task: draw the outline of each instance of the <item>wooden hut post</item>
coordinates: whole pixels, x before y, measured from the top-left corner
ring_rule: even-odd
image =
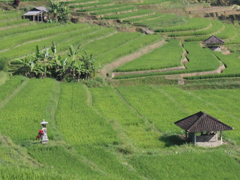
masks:
[[[193,135],[193,143],[196,144],[196,132],[194,132]]]
[[[222,139],[222,131],[220,131],[220,136],[221,146],[223,142]]]
[[[187,131],[185,129],[185,140],[186,142],[188,138],[187,135]]]
[[[35,15],[33,15],[33,21],[35,21]]]

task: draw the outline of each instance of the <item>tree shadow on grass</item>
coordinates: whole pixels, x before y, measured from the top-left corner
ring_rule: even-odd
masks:
[[[186,142],[184,138],[178,135],[164,135],[160,137],[159,136],[159,140],[165,143],[165,147],[176,146],[176,145],[179,146],[185,144]]]

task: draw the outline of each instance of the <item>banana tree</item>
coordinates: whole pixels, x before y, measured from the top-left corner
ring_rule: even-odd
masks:
[[[79,55],[81,51],[80,50],[80,44],[75,51],[74,47],[71,45],[70,44],[68,56],[71,58],[71,62],[69,68],[70,68],[69,71],[72,75],[72,79],[75,79],[77,71],[77,70],[79,67],[77,62],[78,58],[78,54]]]
[[[83,69],[82,70],[82,65],[77,63],[75,64],[76,70],[77,74],[76,72],[77,76],[77,81],[79,82]]]
[[[57,78],[61,80],[66,79],[71,81],[73,79],[77,79],[78,82],[81,77],[85,79],[92,78],[95,74],[96,70],[95,65],[95,59],[92,54],[89,56],[85,50],[80,49],[79,45],[76,50],[71,44],[69,48],[68,58],[62,59],[60,55],[57,54],[57,45],[52,42],[51,48],[43,48],[41,51],[37,45],[35,55],[27,56],[21,59],[16,59],[15,62],[20,62],[20,68],[18,68],[18,71],[26,76],[46,78],[49,74],[50,75]]]
[[[17,71],[24,74],[26,76],[28,76],[30,73],[31,68],[32,58],[31,56],[26,56],[26,57],[21,59],[17,58],[15,61],[21,64],[20,65],[20,66]]]
[[[38,76],[39,73],[42,73],[41,67],[38,65],[38,63],[31,62],[30,69],[30,74],[31,78],[34,77]]]
[[[68,65],[67,58],[64,60],[63,61],[59,59],[58,62],[59,68],[57,69],[56,70],[57,75],[58,73],[57,77],[58,75],[61,81],[64,77],[68,68]]]
[[[68,7],[64,4],[66,3],[59,1],[61,0],[57,0],[53,2],[52,0],[49,0],[49,5],[50,3],[49,10],[49,18],[52,13],[53,18],[52,20],[56,22],[58,21],[62,22],[66,22],[68,19],[67,17],[69,14],[70,13]]]
[[[83,63],[83,69],[82,71],[85,76],[85,80],[86,79],[94,77],[96,69],[95,65],[96,63],[95,59],[91,53],[90,57],[84,49],[83,51],[84,53],[80,59]]]
[[[46,78],[48,73],[50,76],[51,74],[52,73],[48,71],[51,70],[53,66],[54,62],[52,55],[50,55],[49,50],[49,48],[44,48],[40,51],[37,49],[39,49],[37,45],[36,50],[36,59],[39,64],[41,67],[41,69],[43,73],[41,73],[42,75],[42,77]]]

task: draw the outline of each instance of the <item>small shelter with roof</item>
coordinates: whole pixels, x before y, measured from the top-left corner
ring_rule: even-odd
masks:
[[[31,20],[29,21],[40,21],[42,22],[47,19],[47,12],[49,11],[46,7],[40,6],[42,7],[36,7],[27,12],[28,13],[23,14],[23,19],[27,18]]]
[[[208,48],[209,48],[214,51],[220,51],[221,49],[221,45],[225,43],[225,41],[213,35],[207,39],[203,41],[203,44],[206,44]]]
[[[186,140],[192,141],[195,144],[197,144],[201,146],[207,146],[209,147],[221,145],[223,143],[222,138],[222,131],[231,130],[235,129],[234,128],[205,113],[201,111],[197,113],[175,122],[176,125],[185,130],[185,136]],[[218,131],[220,131],[220,139],[219,141],[218,135]]]

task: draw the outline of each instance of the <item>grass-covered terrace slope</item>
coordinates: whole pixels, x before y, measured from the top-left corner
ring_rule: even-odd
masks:
[[[239,54],[234,54],[224,55],[220,52],[214,52],[215,55],[222,61],[226,68],[225,68],[221,74],[206,75],[191,77],[186,77],[186,79],[202,79],[211,78],[228,77],[239,77],[240,75],[239,69],[240,67],[240,63]]]
[[[224,132],[224,136],[236,141],[239,145],[240,141],[240,135],[237,130],[239,118],[238,112],[234,107],[228,106],[228,108],[224,108],[225,105],[235,101],[234,98],[239,93],[239,89],[223,89],[213,90],[209,89],[205,90],[183,90],[179,88],[170,86],[157,87],[151,86],[140,86],[138,87],[135,86],[131,87],[121,87],[117,88],[124,98],[135,109],[143,116],[153,123],[161,132],[168,133],[180,132],[181,130],[174,125],[174,122],[184,117],[188,114],[190,115],[195,113],[201,110],[205,112],[236,128],[232,131]],[[231,96],[227,95],[227,93],[231,93]],[[236,107],[238,106],[236,102]],[[151,108],[154,106],[156,108]]]
[[[31,23],[30,22],[10,29],[5,27],[0,30],[0,38],[2,45],[0,48],[0,69],[7,69],[8,63],[16,58],[21,58],[28,54],[34,54],[37,44],[40,49],[45,47],[49,48],[53,42],[56,44],[63,57],[67,57],[67,52],[70,44],[76,47],[80,45],[85,49],[88,54],[93,54],[97,59],[99,66],[113,61],[116,59],[135,52],[144,47],[157,42],[163,38],[160,35],[148,36],[137,32],[133,33],[126,33],[118,32],[112,28],[105,28],[100,26],[85,24],[63,24],[63,25],[55,23],[51,24]],[[10,67],[9,71],[14,71],[17,67]]]
[[[183,49],[180,44],[181,43],[177,40],[170,40],[168,43],[161,47],[156,49],[149,53],[121,66],[113,71],[117,72],[136,71],[146,70],[161,69],[182,66],[181,61],[183,58]]]
[[[113,20],[118,20],[123,23],[129,23],[137,26],[141,26],[148,27],[152,29],[157,29],[161,27],[165,27],[173,25],[186,24],[189,18],[185,16],[179,16],[172,14],[163,14],[154,12],[153,8],[149,8],[148,6],[144,7],[144,5],[151,4],[158,5],[160,8],[160,4],[164,3],[166,1],[145,1],[147,2],[141,1],[128,1],[130,2],[122,1],[117,1],[106,0],[102,1],[92,1],[91,3],[83,2],[67,2],[68,5],[73,11],[77,16],[78,13],[81,17],[83,16],[87,16],[91,15],[100,20],[102,19]]]
[[[239,41],[238,38],[238,26],[231,23],[217,20],[213,20],[204,18],[185,18],[185,21],[180,22],[175,24],[169,24],[167,27],[163,26],[158,26],[162,28],[156,28],[157,21],[160,17],[161,18],[165,20],[170,14],[166,14],[168,15],[162,17],[158,14],[159,18],[148,19],[141,21],[140,19],[139,22],[135,22],[135,24],[143,25],[146,24],[146,26],[152,29],[156,32],[166,35],[169,37],[180,38],[181,40],[188,41],[203,41],[212,35],[215,35],[220,38],[225,40],[227,45],[228,44],[235,44]],[[178,21],[176,17],[174,21]],[[151,21],[153,21],[153,25],[151,25]],[[151,16],[157,16],[157,14],[153,15]],[[130,20],[125,20],[131,22],[131,18]],[[181,16],[177,17],[180,18]]]
[[[159,142],[159,137],[162,133],[158,131],[153,131],[151,125],[145,118],[145,117],[140,115],[133,109],[129,105],[122,97],[118,92],[110,87],[105,87],[103,88],[91,88],[90,90],[92,94],[93,107],[97,109],[99,113],[101,113],[112,125],[115,129],[119,129],[119,136],[122,142],[125,146],[128,145],[134,149],[134,146],[144,148],[164,147],[164,142]]]
[[[86,101],[88,97],[86,91],[84,87],[81,83],[68,83],[64,84],[61,84],[61,93],[59,99],[59,105],[56,114],[57,127],[61,131],[64,138],[68,143],[73,145],[90,144],[105,144],[118,143],[119,141],[115,132],[109,124],[104,118],[100,115],[92,108],[87,105]]]
[[[217,179],[228,177],[232,179],[238,179],[240,164],[235,160],[239,158],[239,152],[240,135],[238,130],[239,119],[238,100],[239,89],[202,89],[196,90],[182,89],[177,86],[150,86],[146,85],[121,87],[114,88],[110,86],[102,84],[102,87],[93,87],[89,88],[80,83],[61,83],[51,79],[27,79],[17,76],[5,82],[0,88],[4,89],[8,88],[9,92],[0,90],[0,121],[2,125],[0,132],[0,179],[101,179],[178,179],[192,179],[198,177],[202,179],[206,174],[208,178]],[[229,143],[218,148],[201,148],[185,143],[179,135],[184,135],[181,129],[174,124],[174,122],[199,111],[203,111],[234,127],[233,131],[223,132],[224,141]],[[46,119],[48,131],[49,142],[45,145],[40,144],[35,138],[40,128],[42,119]],[[207,161],[207,165],[203,166]]]
[[[11,98],[7,99],[10,95],[9,94],[6,98],[6,93],[3,91],[1,91],[1,95],[5,96],[5,99],[1,101],[2,105],[0,113],[0,122],[3,123],[3,128],[0,133],[5,136],[9,136],[13,141],[15,143],[21,143],[25,140],[34,140],[36,136],[32,136],[35,135],[38,128],[38,122],[37,124],[39,118],[44,119],[43,117],[46,117],[49,112],[47,110],[48,104],[53,92],[54,86],[56,82],[50,79],[45,79],[40,81],[36,79],[31,81],[27,80],[21,82],[21,80],[17,78],[13,84],[11,79],[8,83],[2,86],[7,86],[10,82],[13,85],[9,84],[15,89],[13,93],[18,94]],[[53,132],[49,130],[49,137],[52,138],[53,136]],[[33,125],[34,121],[36,124],[36,126]],[[20,80],[21,86],[19,83]],[[7,102],[4,100],[8,100]],[[14,126],[11,124],[15,124]],[[38,95],[41,94],[41,96]]]
[[[197,153],[192,153],[192,152],[184,154],[178,154],[177,151],[175,155],[157,156],[134,156],[130,162],[133,167],[142,175],[147,179],[155,179],[153,180],[162,179],[170,179],[168,180],[175,179],[202,179],[210,177],[212,179],[236,179],[239,177],[237,176],[239,169],[239,164],[233,160],[229,160],[228,155],[219,152]],[[226,173],[226,166],[230,171]]]
[[[211,71],[216,70],[223,64],[213,53],[210,49],[206,48],[202,48],[198,42],[185,42],[183,43],[183,47],[187,52],[187,59],[190,61],[186,63],[185,64],[186,69],[170,71],[162,72],[153,72],[138,74],[130,74],[115,76],[114,79],[134,78],[135,77],[153,76],[158,75],[159,75],[182,74],[187,73]],[[171,58],[166,64],[170,64],[176,60]],[[182,54],[183,53],[180,54],[179,52],[179,58]]]
[[[196,30],[206,28],[212,23],[209,20],[201,18],[193,18],[186,24],[173,26],[161,28],[155,30],[155,32],[174,32],[179,31]]]
[[[188,53],[187,56],[189,63],[185,63],[186,69],[190,69],[192,71],[208,71],[215,70],[222,64],[214,55],[211,50],[207,48],[203,48],[196,42],[191,42],[187,43],[188,42],[184,43],[184,47]]]

